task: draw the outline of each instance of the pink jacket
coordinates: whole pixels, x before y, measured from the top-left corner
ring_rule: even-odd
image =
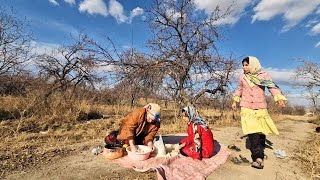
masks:
[[[241,97],[240,106],[252,109],[266,109],[267,107],[265,92],[265,87],[261,86],[255,85],[251,88],[247,81],[244,74],[241,74],[240,77],[237,90],[236,90],[234,95],[240,97]],[[258,75],[259,79],[267,79],[271,80],[271,78],[268,73],[261,71]],[[273,97],[279,94],[281,95],[281,91],[277,88],[268,88]]]

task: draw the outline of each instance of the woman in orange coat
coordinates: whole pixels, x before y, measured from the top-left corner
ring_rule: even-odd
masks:
[[[143,144],[148,146],[153,150],[153,139],[157,132],[160,127],[160,107],[158,104],[150,103],[142,108],[140,108],[135,110],[126,116],[123,120],[119,130],[111,132],[105,139],[106,144],[114,145],[119,144],[123,145],[125,144],[130,145],[131,151],[135,152],[136,150],[135,145],[139,144]]]

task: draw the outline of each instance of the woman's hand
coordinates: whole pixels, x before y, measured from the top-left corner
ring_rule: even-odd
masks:
[[[183,143],[179,145],[179,149],[183,148],[184,146],[185,148],[186,143]]]
[[[286,107],[285,101],[283,100],[279,100],[278,103],[279,107],[282,108]]]
[[[135,146],[134,142],[131,138],[129,141],[129,143],[131,152],[136,152],[137,150]]]
[[[149,141],[147,144],[147,146],[151,148],[152,152],[156,149],[155,148],[152,141]]]
[[[235,110],[237,109],[237,105],[236,101],[233,101],[232,105],[232,109]]]
[[[131,146],[130,145],[131,152],[135,153],[137,150],[135,146],[135,145]]]

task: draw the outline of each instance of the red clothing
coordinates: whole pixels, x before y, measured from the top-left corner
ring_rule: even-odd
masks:
[[[202,127],[201,125],[197,125],[199,136],[200,136],[201,148],[200,152],[196,152],[196,149],[194,139],[193,125],[192,121],[188,126],[187,129],[188,137],[184,139],[179,144],[186,143],[185,147],[182,148],[181,151],[190,157],[191,157],[194,159],[209,158],[213,156],[214,150],[214,141],[212,131],[208,128],[207,130]]]

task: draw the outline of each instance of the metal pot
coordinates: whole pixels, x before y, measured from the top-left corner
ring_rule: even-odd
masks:
[[[106,145],[104,149],[102,154],[105,158],[110,160],[119,158],[123,156],[124,151],[121,145],[108,145],[110,144]]]

